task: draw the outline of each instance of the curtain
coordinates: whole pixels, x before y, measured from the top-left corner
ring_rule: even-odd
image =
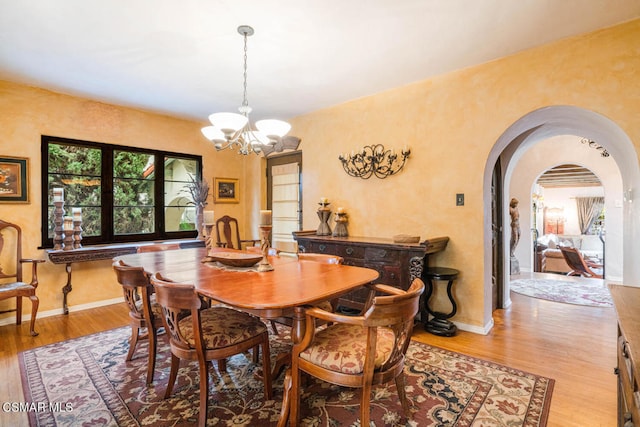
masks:
[[[579,225],[582,234],[587,234],[594,221],[598,218],[604,206],[604,197],[576,197],[577,209]]]

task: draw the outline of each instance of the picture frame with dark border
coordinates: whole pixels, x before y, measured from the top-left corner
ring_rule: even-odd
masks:
[[[29,189],[28,176],[29,159],[27,158],[4,156],[0,156],[0,203],[29,203]]]
[[[214,203],[239,203],[239,179],[229,178],[220,178],[216,177],[214,180]]]

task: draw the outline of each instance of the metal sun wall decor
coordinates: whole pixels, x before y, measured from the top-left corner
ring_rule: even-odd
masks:
[[[386,149],[381,143],[376,145],[364,146],[360,152],[353,152],[349,155],[345,154],[340,154],[339,158],[346,173],[351,176],[367,179],[374,175],[378,178],[383,179],[388,176],[396,174],[401,171],[405,164],[406,160],[410,155],[411,151],[405,147],[401,150],[400,158],[393,149]]]

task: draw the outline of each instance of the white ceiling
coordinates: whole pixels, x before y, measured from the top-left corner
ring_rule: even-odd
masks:
[[[248,97],[253,119],[271,117],[284,119],[488,61],[569,36],[584,33],[640,17],[640,0],[181,0],[0,0],[0,79],[24,83],[60,92],[203,121],[214,111],[236,111],[242,100],[243,39],[235,30],[242,24],[252,25],[256,32],[248,41]]]

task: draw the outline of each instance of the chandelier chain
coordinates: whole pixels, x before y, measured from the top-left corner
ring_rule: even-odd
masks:
[[[244,61],[243,76],[244,80],[243,87],[243,103],[242,105],[246,107],[250,104],[248,104],[247,89],[247,62],[248,56],[247,39],[248,35],[245,31],[244,36]]]

